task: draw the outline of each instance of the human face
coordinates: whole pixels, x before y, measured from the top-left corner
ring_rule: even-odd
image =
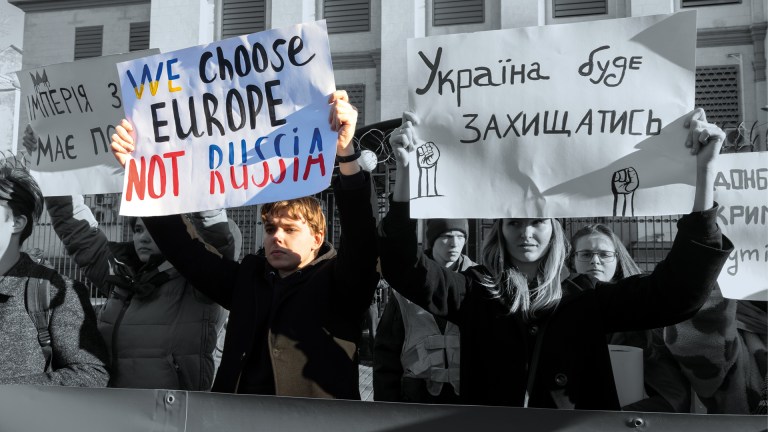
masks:
[[[450,230],[452,231],[447,231],[438,236],[432,247],[432,254],[435,261],[444,266],[448,267],[459,260],[462,251],[466,241],[466,238],[463,232],[458,230]]]
[[[617,261],[615,255],[611,262],[607,262],[599,257],[598,252],[607,252],[615,254],[615,248],[611,239],[607,235],[596,233],[581,237],[577,240],[575,246],[575,253],[584,252],[591,252],[592,254],[588,261],[580,261],[576,256],[574,262],[576,271],[580,274],[587,274],[591,275],[600,281],[607,282],[612,280],[616,271]]]
[[[10,208],[4,200],[0,199],[0,257],[4,256],[12,241],[17,241],[13,238],[14,230],[14,219],[13,214]]]
[[[550,219],[536,219],[521,218],[517,219],[504,219],[502,223],[502,232],[505,242],[507,252],[513,263],[520,267],[526,264],[537,263],[545,256],[549,249],[552,236],[552,225]]]
[[[264,226],[265,233],[264,240],[264,246],[267,260],[272,267],[276,269],[281,277],[285,277],[307,265],[315,259],[323,241],[322,233],[314,233],[310,227],[304,219],[297,220],[289,217],[287,211],[283,210],[278,213],[276,217],[269,217]]]
[[[134,228],[133,237],[134,246],[137,254],[141,262],[144,263],[148,262],[151,256],[161,254],[159,247],[155,243],[145,226],[142,220],[138,219]]]

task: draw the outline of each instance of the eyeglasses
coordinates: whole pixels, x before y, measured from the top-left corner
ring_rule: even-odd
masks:
[[[583,262],[589,262],[592,260],[593,256],[597,255],[601,262],[608,263],[614,261],[617,254],[615,251],[600,251],[582,250],[575,253],[576,259]]]

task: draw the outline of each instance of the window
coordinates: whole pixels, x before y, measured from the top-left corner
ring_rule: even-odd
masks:
[[[350,103],[358,109],[358,114],[357,127],[362,127],[365,123],[365,84],[351,84],[349,85],[336,86],[338,90],[346,90],[349,97]]]
[[[266,29],[266,0],[222,0],[222,7],[221,32],[221,39],[258,32]]]
[[[729,4],[737,4],[741,3],[741,0],[681,0],[681,6],[684,7],[709,6]]]
[[[740,109],[739,75],[738,66],[733,65],[713,66],[697,67],[696,75],[695,105],[704,109],[710,122],[715,123],[721,127],[734,127],[740,123]]]
[[[366,32],[370,31],[370,0],[324,0],[324,4],[323,15],[326,21],[329,34],[339,33],[362,32]]]
[[[484,23],[484,0],[433,0],[433,26],[442,26],[468,24]]]
[[[554,18],[573,17],[580,16],[606,14],[608,13],[606,0],[595,1],[581,0],[553,0],[553,14]]]
[[[139,22],[137,23],[130,23],[129,46],[129,52],[137,51],[149,49],[150,22]]]
[[[103,31],[103,26],[89,26],[87,27],[77,27],[75,30],[75,49],[74,60],[85,59],[85,58],[98,57],[102,55]]]

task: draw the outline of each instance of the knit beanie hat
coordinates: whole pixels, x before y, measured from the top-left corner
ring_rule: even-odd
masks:
[[[429,219],[427,222],[426,234],[427,240],[427,249],[431,249],[438,237],[444,233],[450,231],[461,231],[468,238],[468,223],[467,219]]]

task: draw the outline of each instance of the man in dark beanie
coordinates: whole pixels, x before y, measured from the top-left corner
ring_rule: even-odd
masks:
[[[374,400],[422,403],[459,403],[459,368],[460,364],[459,347],[459,330],[457,326],[439,317],[435,317],[392,290],[392,295],[384,310],[375,339],[373,376]],[[475,265],[462,251],[468,237],[468,223],[466,219],[432,219],[427,222],[425,254],[439,264],[455,271],[461,271]]]
[[[106,348],[96,328],[96,319],[85,287],[34,261],[20,249],[23,243],[31,234],[35,223],[42,211],[43,199],[40,189],[27,170],[14,159],[0,160],[0,347],[0,384],[23,384],[104,387],[110,378],[106,368]]]

